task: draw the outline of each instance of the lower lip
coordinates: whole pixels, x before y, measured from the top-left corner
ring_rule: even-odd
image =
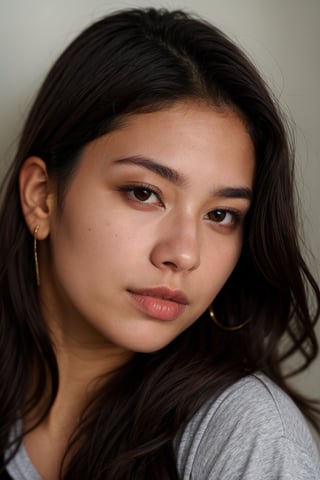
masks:
[[[161,320],[170,321],[177,319],[181,315],[185,309],[187,305],[171,301],[157,298],[145,295],[138,294],[131,292],[129,292],[131,298],[134,302],[135,306],[142,312],[153,318]]]

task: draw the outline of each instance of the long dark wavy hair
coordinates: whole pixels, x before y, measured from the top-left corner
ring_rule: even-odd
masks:
[[[43,402],[45,390],[51,392],[39,422],[47,415],[58,391],[59,375],[53,346],[39,306],[33,261],[33,240],[25,223],[19,199],[18,178],[20,169],[27,157],[35,154],[45,161],[49,176],[56,180],[59,207],[63,209],[63,199],[85,144],[117,128],[128,115],[165,109],[179,101],[198,98],[216,107],[231,107],[244,119],[255,148],[256,166],[253,203],[246,222],[242,252],[236,268],[213,303],[219,321],[228,326],[251,321],[240,331],[225,331],[217,327],[206,312],[190,327],[164,348],[153,353],[136,353],[132,360],[105,379],[104,384],[85,410],[70,443],[71,458],[61,470],[61,478],[68,480],[178,479],[175,446],[176,436],[205,401],[242,377],[258,370],[263,372],[289,393],[306,417],[317,427],[317,405],[294,391],[286,382],[281,362],[299,350],[302,355],[298,371],[306,368],[318,353],[314,325],[319,315],[320,292],[301,255],[298,239],[293,172],[293,151],[285,122],[274,99],[262,79],[244,53],[219,30],[202,20],[179,11],[148,9],[130,9],[109,15],[92,25],[76,38],[55,63],[44,82],[27,119],[15,159],[3,184],[0,226],[0,455],[9,447],[9,431],[17,420]]]

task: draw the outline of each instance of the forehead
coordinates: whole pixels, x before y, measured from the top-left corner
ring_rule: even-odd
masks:
[[[255,159],[253,143],[246,127],[240,116],[232,110],[226,109],[220,111],[208,105],[192,102],[177,103],[170,108],[150,113],[135,114],[128,117],[121,127],[104,136],[97,139],[87,146],[83,155],[84,168],[91,169],[93,165],[101,170],[101,175],[115,165],[125,167],[117,162],[120,158],[137,157],[142,156],[177,170],[181,176],[189,181],[211,182],[216,181],[225,184],[235,184],[239,183],[252,187]]]

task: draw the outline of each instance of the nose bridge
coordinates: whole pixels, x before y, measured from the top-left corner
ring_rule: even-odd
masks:
[[[189,213],[179,214],[173,215],[161,226],[157,242],[154,248],[153,255],[154,263],[158,266],[171,268],[178,271],[185,270],[193,270],[199,266],[200,262],[200,249],[199,226],[197,220]]]

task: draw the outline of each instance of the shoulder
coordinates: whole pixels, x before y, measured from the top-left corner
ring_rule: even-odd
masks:
[[[225,390],[222,394],[208,402],[201,408],[188,424],[177,440],[177,448],[178,466],[183,480],[202,479],[260,479],[306,479],[311,480],[320,479],[320,464],[318,452],[303,416],[289,396],[264,375],[256,374],[242,379]]]

